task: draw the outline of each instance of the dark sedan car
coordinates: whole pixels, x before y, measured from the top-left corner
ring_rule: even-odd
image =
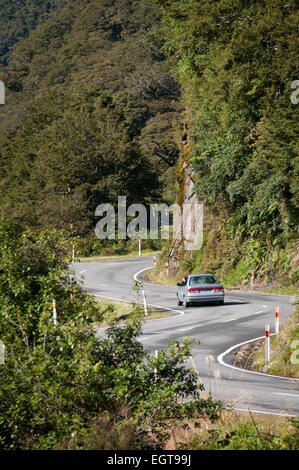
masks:
[[[177,292],[177,301],[178,305],[183,305],[187,308],[191,303],[216,303],[220,305],[224,305],[224,289],[220,282],[215,275],[211,274],[197,274],[195,275],[190,275],[186,277],[184,282],[178,283],[179,288]]]

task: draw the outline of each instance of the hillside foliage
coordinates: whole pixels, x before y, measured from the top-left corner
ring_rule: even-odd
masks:
[[[210,268],[221,270],[224,261],[234,267],[245,255],[249,258],[241,269],[245,269],[247,277],[250,264],[255,273],[266,274],[261,272],[263,263],[270,253],[276,253],[271,261],[273,274],[276,261],[278,271],[292,272],[297,269],[295,277],[299,275],[295,260],[287,259],[288,255],[296,250],[292,244],[297,236],[299,207],[299,166],[297,130],[299,106],[291,102],[291,83],[298,78],[297,43],[298,18],[295,1],[275,0],[251,1],[237,0],[232,2],[228,0],[207,1],[197,0],[180,1],[157,0],[163,14],[164,50],[172,58],[184,95],[186,129],[189,144],[183,155],[194,171],[196,188],[199,198],[206,206],[206,243],[209,247],[205,254]]]
[[[147,0],[129,2],[122,0],[104,2],[81,0],[70,0],[45,21],[16,42],[8,52],[0,76],[6,87],[6,104],[1,107],[0,170],[0,201],[2,215],[8,216],[23,226],[63,228],[73,235],[84,235],[95,226],[95,207],[104,202],[117,203],[117,195],[126,195],[129,203],[144,203],[175,198],[175,166],[179,152],[175,137],[175,128],[178,122],[180,89],[155,39],[160,23],[156,5]],[[38,1],[39,8],[32,7],[36,17],[42,6]]]
[[[55,12],[64,6],[67,0],[1,0],[0,3],[1,23],[0,36],[0,64],[5,64],[10,51],[14,44],[23,38],[28,37],[31,31],[51,17]]]

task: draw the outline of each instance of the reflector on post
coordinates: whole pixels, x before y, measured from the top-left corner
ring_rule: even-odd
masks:
[[[265,363],[267,364],[270,360],[270,329],[269,325],[265,325]]]
[[[278,334],[279,332],[279,307],[276,307],[275,318],[275,334]]]

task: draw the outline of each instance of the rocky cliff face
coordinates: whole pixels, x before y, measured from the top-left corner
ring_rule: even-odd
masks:
[[[183,134],[181,145],[181,160],[178,165],[177,176],[180,188],[177,202],[181,208],[181,218],[180,237],[173,239],[170,244],[168,258],[169,267],[174,273],[178,270],[183,260],[191,258],[195,250],[199,250],[202,246],[203,242],[203,218],[204,216],[203,205],[199,200],[195,188],[195,178],[189,166],[190,145],[188,141],[188,135],[186,131]]]

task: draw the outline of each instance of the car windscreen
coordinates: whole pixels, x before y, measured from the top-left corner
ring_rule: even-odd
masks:
[[[214,276],[210,275],[208,276],[194,276],[190,278],[189,286],[190,285],[207,284],[214,284],[218,282],[216,278]]]

